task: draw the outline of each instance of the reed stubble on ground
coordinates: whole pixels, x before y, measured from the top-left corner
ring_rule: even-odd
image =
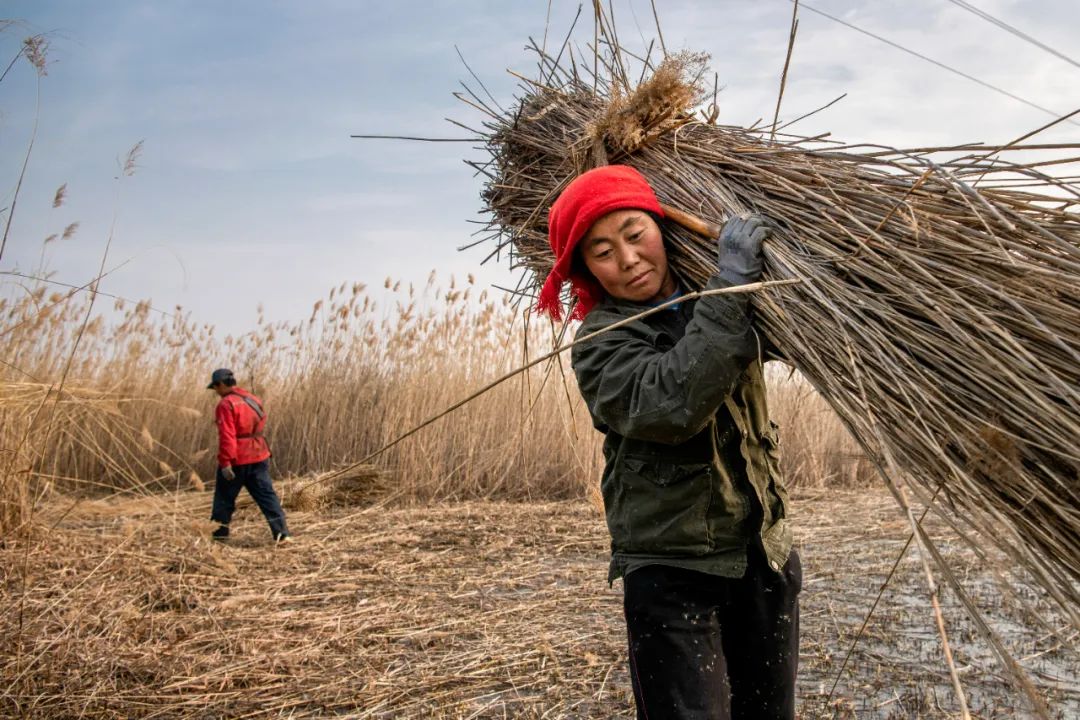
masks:
[[[0,548],[0,600],[8,610],[0,621],[0,714],[5,716],[114,718],[309,717],[343,714],[358,718],[632,718],[619,589],[605,586],[608,547],[601,512],[582,501],[514,503],[484,501],[395,508],[378,505],[320,505],[317,511],[291,510],[298,543],[275,549],[255,506],[242,502],[231,546],[208,542],[207,493],[188,492],[173,496],[84,501],[71,511],[70,499],[56,497],[41,511],[41,531]],[[910,555],[901,563],[831,702],[827,695],[845,650],[910,530],[884,492],[801,490],[794,498],[796,536],[803,563],[800,718],[928,718],[954,717],[955,708],[928,600],[922,590],[921,565]],[[1052,636],[1064,623],[1029,585],[1014,586],[1033,606],[999,594],[992,581],[992,565],[950,540],[946,527],[929,526],[982,609],[1048,699],[1057,718],[1074,717],[1080,706],[1074,654]],[[1008,687],[952,596],[944,594],[944,611],[972,708],[984,720],[1026,717],[1024,700]],[[31,571],[25,596],[16,567],[28,552]]]

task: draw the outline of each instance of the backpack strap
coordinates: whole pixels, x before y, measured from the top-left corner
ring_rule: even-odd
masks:
[[[253,398],[244,394],[241,398],[256,414],[261,422],[265,417],[265,413],[259,403]]]
[[[256,414],[258,419],[256,423],[254,431],[251,433],[237,435],[237,439],[252,438],[263,438],[261,426],[265,421],[266,413],[258,402],[250,396],[237,394]]]

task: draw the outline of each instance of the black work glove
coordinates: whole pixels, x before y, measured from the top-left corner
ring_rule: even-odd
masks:
[[[225,466],[220,468],[221,473],[224,478],[229,481],[232,481],[236,479],[235,472],[231,466]]]
[[[733,285],[742,285],[758,281],[762,274],[762,244],[771,235],[773,224],[767,217],[758,214],[731,217],[723,226],[717,242],[718,248],[719,276]]]

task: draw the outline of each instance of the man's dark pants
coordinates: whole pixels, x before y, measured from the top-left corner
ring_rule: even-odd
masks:
[[[269,460],[243,465],[234,465],[235,480],[230,481],[224,478],[220,468],[217,472],[213,502],[211,519],[226,526],[230,523],[235,507],[235,502],[241,488],[246,488],[261,510],[269,524],[273,537],[277,539],[288,535],[284,511],[272,484],[268,469]]]
[[[799,636],[798,595],[803,580],[800,561],[794,549],[780,574],[771,570],[760,546],[748,548],[748,568],[743,578],[733,579],[661,565],[650,565],[634,571],[624,578],[624,600],[630,652],[630,671],[639,720],[791,720],[794,715]]]

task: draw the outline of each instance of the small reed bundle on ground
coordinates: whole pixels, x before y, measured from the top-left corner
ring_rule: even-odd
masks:
[[[281,493],[283,506],[288,510],[313,511],[339,506],[354,507],[370,505],[393,493],[387,473],[370,464],[360,464],[347,467],[343,473],[332,471],[317,474],[313,477],[301,477],[282,483]]]
[[[767,247],[765,280],[801,280],[754,297],[757,325],[834,407],[873,463],[894,481],[902,478],[960,531],[998,545],[1065,608],[1075,626],[1080,627],[1080,451],[1080,217],[1074,212],[1080,189],[1045,175],[1040,164],[1004,160],[1032,146],[926,148],[910,151],[843,145],[716,124],[693,114],[705,96],[700,84],[706,57],[686,54],[665,59],[640,85],[625,67],[628,55],[617,47],[597,78],[579,63],[539,53],[542,78],[523,85],[524,95],[509,112],[489,111],[483,136],[491,161],[476,165],[489,179],[484,196],[489,211],[491,238],[538,284],[551,266],[546,223],[549,204],[577,174],[601,163],[626,163],[646,175],[661,201],[715,223],[745,211],[765,213],[780,225]],[[673,267],[684,282],[697,289],[715,269],[715,241],[664,221]]]

